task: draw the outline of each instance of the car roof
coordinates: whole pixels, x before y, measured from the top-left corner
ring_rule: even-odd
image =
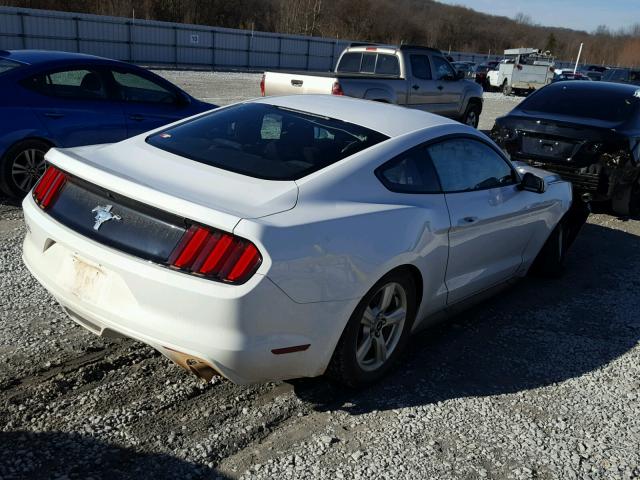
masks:
[[[88,61],[93,62],[107,62],[120,63],[120,62],[92,55],[78,53],[44,50],[10,50],[6,51],[0,51],[0,58],[12,60],[29,65],[39,65],[52,64],[60,62]]]
[[[341,96],[327,95],[290,95],[292,96],[268,97],[252,100],[254,102],[270,104],[276,106],[340,120],[365,127],[391,137],[395,137],[411,132],[427,128],[450,124],[459,124],[453,120],[437,115],[417,110],[384,103]]]

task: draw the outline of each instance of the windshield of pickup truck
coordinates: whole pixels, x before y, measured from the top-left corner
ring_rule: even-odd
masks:
[[[359,73],[383,75],[391,75],[396,76],[400,75],[400,69],[398,59],[396,55],[371,52],[347,52],[342,56],[336,69],[337,73]]]
[[[385,135],[351,123],[298,111],[261,103],[247,103],[221,109],[149,136],[145,141],[155,147],[192,160],[215,167],[253,177],[270,180],[296,180],[387,139]]]

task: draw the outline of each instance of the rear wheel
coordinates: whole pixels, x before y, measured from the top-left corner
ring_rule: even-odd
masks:
[[[329,376],[343,384],[353,387],[359,387],[375,382],[387,373],[397,360],[406,346],[416,313],[416,294],[414,281],[407,272],[392,272],[384,277],[368,292],[355,309],[336,347],[327,372]]]
[[[502,87],[502,93],[507,96],[511,95],[512,91],[512,87],[509,85],[507,80],[504,80]]]
[[[12,198],[22,198],[28,193],[45,171],[46,165],[44,156],[50,147],[47,143],[39,140],[28,140],[20,142],[8,149],[0,161],[0,187],[5,194]]]
[[[463,117],[463,123],[477,129],[479,122],[480,112],[481,110],[478,104],[474,103],[470,103],[467,108]]]

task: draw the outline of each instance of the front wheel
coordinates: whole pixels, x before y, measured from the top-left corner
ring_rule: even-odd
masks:
[[[506,96],[512,95],[511,94],[512,92],[512,88],[508,83],[506,79],[503,83],[502,88],[502,93]]]
[[[549,277],[559,277],[564,270],[564,265],[566,257],[566,251],[569,245],[569,240],[568,233],[564,220],[561,220],[552,232],[536,258],[531,268],[531,273],[535,275]]]
[[[44,157],[50,146],[44,142],[39,140],[28,140],[20,142],[8,149],[0,161],[0,186],[2,191],[10,197],[18,199],[22,198],[28,193],[45,171],[46,165]]]
[[[615,214],[621,216],[637,216],[640,212],[640,185],[638,180],[618,188],[617,188],[611,200],[612,209]]]
[[[376,381],[386,374],[398,359],[407,344],[416,313],[416,293],[414,281],[408,273],[400,271],[390,273],[381,279],[362,299],[349,320],[334,352],[327,373],[332,379],[351,387],[361,387]]]

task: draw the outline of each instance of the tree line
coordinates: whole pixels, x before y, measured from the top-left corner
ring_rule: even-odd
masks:
[[[512,18],[484,14],[464,7],[447,5],[429,0],[148,0],[0,0],[0,5],[5,5],[129,17],[245,29],[397,44],[404,43],[419,44],[454,51],[499,54],[506,48],[531,47],[550,51],[558,59],[575,60],[580,43],[584,43],[582,60],[588,63],[612,65],[640,65],[640,23],[626,29],[614,30],[602,25],[592,32],[537,25],[529,15],[519,14]]]

